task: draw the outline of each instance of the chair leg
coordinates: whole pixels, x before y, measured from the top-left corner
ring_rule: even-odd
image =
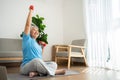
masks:
[[[68,58],[68,69],[70,69],[70,62],[71,58]]]
[[[55,62],[57,63],[57,58],[55,58]]]
[[[85,57],[84,56],[85,65],[88,66],[87,63],[87,61]]]

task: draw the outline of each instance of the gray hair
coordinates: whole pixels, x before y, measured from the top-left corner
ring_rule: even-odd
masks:
[[[33,27],[39,28],[35,25],[35,24],[31,24],[31,30],[32,28]]]

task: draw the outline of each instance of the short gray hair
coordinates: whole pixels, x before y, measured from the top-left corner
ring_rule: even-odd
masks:
[[[34,27],[38,28],[35,24],[31,24],[31,28]]]
[[[38,27],[34,24],[31,24],[31,26],[33,26]]]

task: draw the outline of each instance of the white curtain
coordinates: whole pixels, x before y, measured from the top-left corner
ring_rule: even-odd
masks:
[[[88,64],[89,66],[100,67],[108,68],[113,69],[120,70],[120,40],[119,36],[120,32],[120,12],[119,14],[120,8],[120,4],[119,0],[85,0],[85,5],[86,19],[86,29],[88,41],[87,54],[87,58]],[[117,11],[116,9],[117,7]],[[116,6],[117,5],[119,6]]]

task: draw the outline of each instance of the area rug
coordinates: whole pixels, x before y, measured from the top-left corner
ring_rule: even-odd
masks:
[[[13,74],[8,74],[7,77],[8,75],[8,80],[38,80],[38,79],[51,77],[52,76],[46,76],[42,77],[38,76],[33,78],[29,78],[28,76],[20,75],[19,73],[15,73]],[[72,70],[66,70],[66,73],[64,75],[56,75],[52,77],[58,77],[59,76],[59,77],[62,76],[67,76],[80,74],[80,72]]]

